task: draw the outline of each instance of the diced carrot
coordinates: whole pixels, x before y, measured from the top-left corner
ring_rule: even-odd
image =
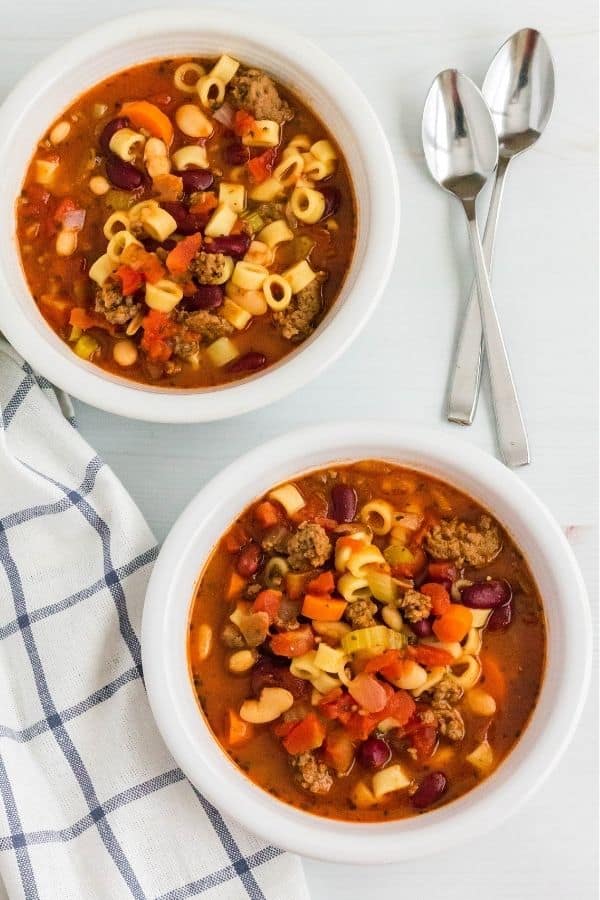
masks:
[[[254,730],[252,725],[246,722],[232,709],[228,709],[226,716],[226,742],[229,747],[239,747],[247,743],[252,739]]]
[[[331,594],[335,588],[335,583],[332,571],[327,571],[321,573],[309,582],[307,588],[311,594]]]
[[[401,726],[407,723],[415,713],[416,707],[415,701],[407,691],[403,690],[396,690],[389,699],[381,714],[380,721],[384,718],[394,718]]]
[[[295,726],[283,740],[283,745],[290,755],[295,755],[316,749],[321,746],[324,740],[326,732],[324,724],[320,721],[315,713],[311,712]]]
[[[188,268],[192,260],[202,245],[202,236],[199,232],[188,236],[179,241],[173,249],[169,253],[166,259],[166,265],[170,272],[177,275],[183,274]]]
[[[277,524],[282,520],[282,510],[273,503],[269,501],[263,501],[254,508],[253,514],[255,519],[260,526],[265,529],[273,526]]]
[[[200,198],[196,199],[189,209],[190,213],[197,216],[208,216],[218,205],[218,200],[214,193],[210,192],[203,192]]]
[[[391,649],[383,652],[383,653],[368,660],[364,667],[363,671],[367,673],[376,673],[381,671],[386,668],[395,664],[401,659],[400,654],[398,650]]]
[[[483,673],[483,678],[481,684],[487,692],[493,696],[497,703],[501,704],[505,700],[507,687],[505,676],[497,659],[489,650],[483,650],[480,655]]]
[[[428,566],[428,573],[429,577],[435,580],[448,580],[452,581],[456,580],[458,574],[455,566],[453,563],[444,561],[439,561],[437,562],[430,562]]]
[[[285,577],[286,591],[291,600],[299,600],[305,592],[307,582],[311,576],[306,573],[300,573],[288,572]]]
[[[121,282],[121,288],[124,296],[132,295],[136,291],[144,285],[144,278],[142,273],[126,265],[120,265],[116,271],[116,275]]]
[[[146,281],[154,283],[162,278],[165,274],[165,270],[155,253],[149,252],[142,247],[136,244],[130,244],[124,251],[121,257],[121,262],[127,265],[133,269],[143,274]]]
[[[471,627],[473,619],[471,610],[466,607],[459,604],[451,604],[447,612],[434,621],[432,628],[434,633],[439,640],[443,642],[454,642],[463,640]]]
[[[376,713],[381,711],[385,707],[388,700],[388,695],[382,683],[378,681],[374,675],[363,672],[357,675],[350,683],[348,687],[349,692],[361,708],[365,710],[369,713]]]
[[[245,529],[239,523],[235,523],[227,533],[224,539],[224,545],[228,552],[233,553],[237,553],[248,543],[250,539]]]
[[[351,739],[347,732],[341,728],[337,728],[327,734],[324,744],[324,755],[326,763],[332,767],[341,776],[347,773],[351,767],[354,759],[354,747]]]
[[[115,330],[114,326],[106,320],[104,316],[88,310],[82,307],[75,307],[70,310],[69,323],[73,326],[86,330],[92,328],[99,328],[107,331],[112,334]]]
[[[256,597],[252,605],[252,612],[267,612],[271,624],[274,621],[279,611],[282,598],[282,592],[274,589],[264,589]]]
[[[170,173],[158,174],[152,178],[152,185],[153,189],[158,195],[157,199],[167,202],[175,202],[179,200],[183,194],[183,181],[181,177]]]
[[[441,616],[449,610],[451,602],[449,594],[443,585],[435,582],[431,582],[422,585],[418,590],[431,600],[431,611],[434,616]]]
[[[226,594],[226,598],[230,600],[234,599],[240,595],[244,589],[247,583],[247,581],[234,570],[230,576]]]
[[[361,714],[359,711],[351,714],[345,726],[349,736],[355,740],[362,741],[366,740],[375,728],[381,717],[365,714]]]
[[[156,310],[152,310],[147,314],[142,321],[143,334],[141,342],[142,349],[146,352],[150,359],[157,361],[166,361],[172,356],[172,348],[166,339],[172,336],[173,332],[173,326],[168,314],[160,312]]]
[[[327,621],[332,622],[340,620],[348,604],[346,601],[338,598],[333,598],[329,595],[320,595],[306,594],[304,598],[302,609],[302,615],[318,621]]]
[[[277,148],[269,148],[260,155],[252,158],[246,164],[252,182],[259,184],[266,180],[271,174],[274,167],[277,154]]]
[[[145,100],[124,102],[119,113],[128,118],[135,127],[143,128],[153,136],[161,139],[169,148],[173,139],[173,127],[171,121],[167,115],[155,105]]]
[[[249,133],[254,126],[256,120],[250,113],[242,109],[236,111],[234,119],[234,131],[237,136],[242,137]]]
[[[289,658],[294,658],[302,655],[313,649],[314,645],[314,635],[310,625],[304,625],[292,631],[283,632],[276,634],[271,637],[270,645],[272,652],[277,655]]]
[[[448,665],[452,662],[453,658],[451,654],[444,649],[424,644],[417,644],[418,645],[406,649],[406,655],[419,663],[429,668]]]

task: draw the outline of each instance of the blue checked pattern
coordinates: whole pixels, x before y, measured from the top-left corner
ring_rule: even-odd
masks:
[[[308,897],[299,860],[263,843],[220,815],[188,782],[174,764],[155,729],[145,697],[142,678],[139,632],[145,586],[158,549],[140,513],[115,477],[77,433],[71,404],[2,342],[0,354],[0,876],[9,897],[47,900],[145,898],[176,900],[200,895],[227,900],[304,900]]]

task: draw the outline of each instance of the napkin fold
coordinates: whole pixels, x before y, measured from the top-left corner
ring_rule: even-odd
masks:
[[[147,523],[117,478],[77,432],[69,399],[36,373],[2,340],[0,354],[0,875],[10,898],[25,897],[29,900],[118,900],[131,897],[176,900],[199,895],[226,900],[308,900],[300,859],[262,842],[226,818],[191,786],[170,756],[155,727],[143,687],[139,636],[144,593],[157,548]]]

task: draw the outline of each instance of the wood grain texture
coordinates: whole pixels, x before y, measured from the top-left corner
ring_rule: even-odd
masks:
[[[480,83],[494,51],[510,33],[526,24],[544,30],[557,66],[557,100],[549,129],[537,146],[511,168],[498,235],[493,286],[530,436],[534,465],[518,473],[548,505],[566,531],[586,576],[593,610],[597,613],[597,239],[597,60],[596,11],[594,0],[506,0],[501,4],[437,0],[409,5],[387,0],[368,5],[356,0],[304,0],[300,5],[238,0],[237,5],[296,29],[318,43],[353,75],[376,109],[389,136],[399,170],[403,209],[400,247],[393,275],[377,314],[349,352],[315,382],[285,400],[256,413],[213,425],[163,427],[120,419],[77,404],[82,432],[114,469],[142,508],[158,539],[162,539],[189,498],[226,463],[267,438],[301,424],[366,415],[438,427],[441,441],[460,427],[446,423],[443,413],[447,374],[460,313],[472,279],[466,231],[459,208],[429,181],[420,144],[420,114],[427,89],[437,71],[452,64]],[[470,845],[446,852],[440,847],[429,859],[370,870],[305,861],[313,900],[344,900],[366,896],[401,896],[421,900],[560,900],[568,895],[590,900],[596,895],[596,691],[572,745],[543,790],[510,821]],[[164,5],[150,0],[103,0],[102,5],[83,0],[34,0],[10,7],[0,0],[0,97],[37,60],[86,27],[127,11]],[[492,453],[496,449],[486,382],[475,424],[461,435]]]

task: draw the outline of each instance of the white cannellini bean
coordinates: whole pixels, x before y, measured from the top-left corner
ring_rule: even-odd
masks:
[[[71,124],[64,120],[56,124],[52,129],[49,136],[51,143],[55,145],[59,144],[67,138],[71,129]]]
[[[98,175],[91,178],[89,182],[89,188],[95,195],[100,196],[108,192],[110,188],[109,182],[102,176]]]
[[[206,660],[210,653],[212,646],[213,632],[211,627],[207,624],[201,624],[198,630],[196,641],[197,641],[197,655],[199,660],[202,661]]]
[[[235,674],[241,674],[247,671],[253,666],[256,659],[256,653],[249,649],[244,649],[236,652],[231,655],[228,662],[228,667],[231,672]]]
[[[123,367],[128,367],[132,365],[137,361],[138,355],[138,351],[134,343],[130,340],[126,340],[124,339],[116,342],[113,348],[113,357],[116,363]]]
[[[59,233],[56,239],[55,249],[57,254],[60,256],[66,257],[71,255],[76,251],[78,239],[76,231],[62,229]]]
[[[260,699],[248,699],[243,702],[240,711],[240,717],[245,721],[254,724],[261,724],[273,721],[293,706],[294,696],[288,691],[282,688],[272,688],[266,687],[261,690]]]
[[[496,701],[491,695],[481,688],[476,687],[467,692],[466,698],[469,706],[474,714],[484,717],[493,716],[496,711]]]

